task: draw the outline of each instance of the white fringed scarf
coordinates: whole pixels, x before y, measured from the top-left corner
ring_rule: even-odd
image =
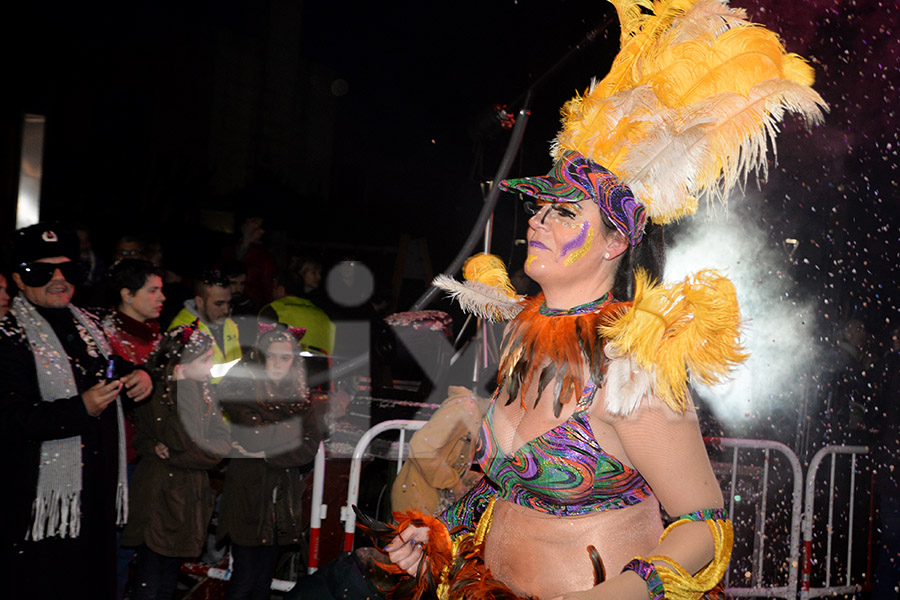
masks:
[[[74,436],[69,438],[43,441],[41,447],[38,482],[32,510],[33,522],[26,534],[26,539],[36,541],[49,537],[78,537],[80,532],[81,514],[80,499],[82,487],[81,436]],[[57,336],[51,326],[30,303],[18,296],[13,299],[11,311],[22,328],[33,352],[41,397],[46,402],[79,395],[69,360]],[[118,428],[118,479],[116,505],[118,526],[126,523],[128,514],[124,420],[121,404],[116,401]],[[93,339],[104,356],[108,357],[111,352],[108,342],[100,330],[79,308],[69,305],[72,315]]]

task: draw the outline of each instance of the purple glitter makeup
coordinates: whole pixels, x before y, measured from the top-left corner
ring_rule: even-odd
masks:
[[[563,245],[561,257],[564,257],[574,250],[583,246],[587,239],[590,226],[589,222],[584,222],[582,225],[581,231],[578,236]]]
[[[529,242],[529,247],[537,248],[538,249],[549,250],[549,248],[545,245],[539,241],[534,240]]]

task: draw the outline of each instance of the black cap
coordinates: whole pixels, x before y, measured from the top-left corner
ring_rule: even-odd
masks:
[[[15,234],[13,249],[13,259],[15,265],[32,262],[45,258],[63,256],[75,261],[80,257],[80,244],[76,233],[71,228],[60,223],[39,223],[18,230]]]

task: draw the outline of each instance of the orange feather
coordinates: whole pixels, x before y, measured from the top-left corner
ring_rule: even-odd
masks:
[[[596,334],[598,326],[608,322],[613,316],[622,312],[623,303],[607,304],[595,312],[580,315],[547,317],[540,314],[539,309],[544,300],[543,293],[523,302],[523,309],[509,327],[504,337],[501,360],[498,373],[498,384],[506,387],[511,398],[516,396],[525,397],[540,367],[550,363],[562,376],[560,392],[555,399],[557,410],[581,392],[585,385],[583,374],[586,365],[589,373],[597,379],[602,376],[604,359],[602,349],[603,339]]]

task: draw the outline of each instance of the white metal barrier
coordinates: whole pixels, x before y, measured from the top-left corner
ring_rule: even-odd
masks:
[[[310,528],[308,573],[313,574],[319,567],[319,545],[322,521],[327,517],[327,505],[323,503],[324,491],[325,459],[325,448],[324,443],[320,441],[314,464],[313,479],[311,494]]]
[[[728,487],[722,491],[728,501],[728,514],[734,518],[737,501],[740,497],[738,481],[742,471],[756,479],[759,502],[755,507],[755,522],[752,528],[752,565],[749,572],[749,585],[741,586],[734,579],[731,567],[726,573],[724,580],[727,595],[735,597],[771,597],[794,598],[797,590],[801,522],[802,490],[802,469],[796,454],[784,444],[774,441],[725,438],[704,438],[708,446],[731,449],[731,461],[726,473],[728,477]],[[791,504],[776,508],[777,513],[773,515],[767,503],[771,472],[773,467],[772,452],[782,454],[790,466],[791,486]],[[767,529],[771,524],[789,521],[789,544],[772,549],[767,543],[770,539]],[[768,566],[777,568],[778,563],[788,565],[787,581],[765,585],[767,560]],[[762,454],[762,466],[749,470],[748,461],[742,462],[738,459],[741,451]],[[749,543],[741,534],[743,527],[735,521],[735,542]]]
[[[389,420],[378,424],[367,431],[361,438],[355,447],[351,463],[348,487],[347,504],[342,507],[340,517],[344,524],[344,551],[352,551],[354,543],[356,518],[352,507],[357,503],[359,494],[359,483],[363,459],[367,448],[374,438],[387,431],[400,430],[400,438],[398,448],[398,455],[392,459],[396,458],[398,474],[402,465],[404,453],[406,448],[406,431],[415,431],[423,427],[428,421],[406,420]]]
[[[803,566],[800,596],[802,600],[816,597],[853,594],[865,591],[868,585],[851,583],[853,559],[853,535],[859,528],[854,527],[856,500],[856,486],[857,456],[868,454],[868,446],[838,446],[832,445],[820,449],[814,456],[810,463],[805,484],[805,508],[803,516]],[[846,563],[843,582],[832,586],[831,576],[833,541],[835,530],[835,507],[836,461],[838,455],[850,455],[849,489],[846,525],[847,533]],[[822,461],[829,455],[831,459],[828,487],[828,507],[825,531],[826,537],[826,546],[824,562],[825,574],[824,587],[811,587],[812,562],[814,531],[816,477]]]

